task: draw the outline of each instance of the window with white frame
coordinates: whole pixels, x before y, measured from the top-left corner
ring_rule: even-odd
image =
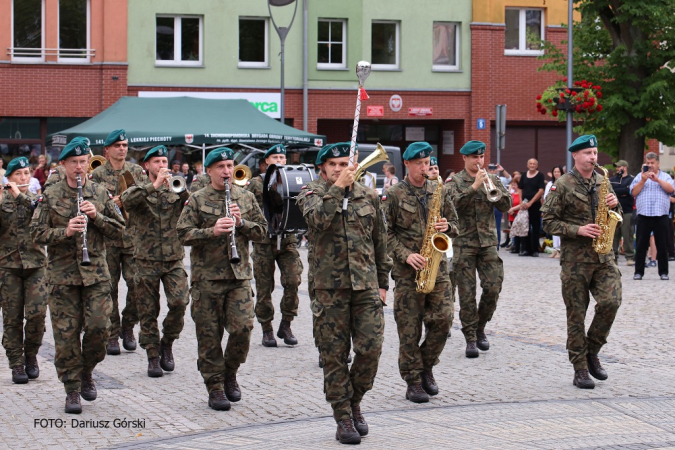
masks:
[[[59,0],[59,12],[58,16],[59,26],[59,42],[58,57],[60,62],[89,62],[90,58],[90,0]]]
[[[269,68],[268,50],[269,34],[269,22],[267,18],[244,17],[239,17],[239,60],[238,67],[243,68]]]
[[[156,65],[177,66],[198,66],[202,65],[203,55],[203,48],[202,44],[203,38],[203,16],[172,16],[158,15],[156,18]]]
[[[371,63],[373,69],[390,70],[399,68],[400,55],[399,48],[400,23],[392,21],[373,21],[371,33]]]
[[[433,22],[433,70],[438,71],[451,71],[459,69],[458,54],[459,56],[459,24],[452,22]]]
[[[12,5],[12,61],[18,61],[37,62],[44,61],[44,0],[13,0]]]
[[[544,11],[540,9],[523,9],[507,8],[505,11],[505,54],[522,55],[541,55],[544,51],[541,49],[544,38]]]
[[[346,68],[346,29],[347,21],[340,19],[319,19],[318,24],[317,55],[317,68],[321,69]]]

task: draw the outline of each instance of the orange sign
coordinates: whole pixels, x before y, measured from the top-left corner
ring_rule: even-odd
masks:
[[[367,106],[367,116],[370,117],[383,117],[384,115],[384,106],[369,106],[371,105]]]

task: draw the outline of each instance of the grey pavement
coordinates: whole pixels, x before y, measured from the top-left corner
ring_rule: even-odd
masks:
[[[601,361],[609,373],[609,381],[598,382],[595,390],[581,391],[572,385],[573,372],[565,350],[565,308],[561,298],[558,260],[511,255],[501,252],[505,265],[505,281],[498,308],[487,330],[492,348],[473,361],[466,358],[457,314],[449,342],[434,371],[441,393],[424,406],[405,401],[405,385],[396,369],[398,340],[391,306],[385,309],[386,324],[384,348],[374,389],[366,395],[361,406],[371,426],[371,434],[361,443],[371,448],[535,448],[585,449],[590,448],[675,448],[675,344],[670,337],[674,322],[673,281],[659,281],[656,269],[647,269],[644,281],[632,281],[633,270],[620,260],[623,277],[623,302],[608,342],[601,354]],[[83,402],[83,414],[76,416],[63,414],[65,394],[53,367],[53,338],[50,323],[38,358],[41,368],[40,378],[25,385],[13,385],[4,352],[0,356],[0,447],[63,448],[73,449],[118,447],[207,449],[212,448],[318,448],[336,444],[330,407],[323,397],[322,375],[313,343],[305,273],[300,291],[300,315],[292,324],[300,345],[293,347],[264,348],[261,344],[261,328],[256,324],[248,359],[237,376],[244,395],[228,412],[216,412],[207,407],[207,393],[196,367],[196,342],[194,326],[188,311],[182,336],[174,345],[176,371],[156,380],[146,377],[147,362],[143,349],[106,357],[93,374],[100,394],[94,403]],[[123,420],[140,420],[137,428],[114,426]],[[279,285],[273,294],[277,307],[282,293]],[[107,423],[110,428],[94,428]],[[306,262],[306,249],[300,253]],[[387,300],[394,302],[391,290]]]

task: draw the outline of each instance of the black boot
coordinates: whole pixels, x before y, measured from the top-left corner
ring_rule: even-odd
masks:
[[[286,345],[297,345],[298,341],[293,334],[290,325],[290,321],[282,320],[277,333],[277,337],[283,339]]]
[[[360,436],[366,436],[368,433],[368,425],[362,413],[359,405],[352,405],[351,407],[352,411],[353,421],[354,426]]]
[[[223,390],[216,390],[209,393],[209,398],[208,403],[209,407],[215,410],[222,411],[227,411],[231,409],[231,404],[229,400],[225,396]]]
[[[165,371],[169,371],[170,372],[174,370],[175,366],[174,360],[172,352],[172,343],[165,343],[164,341],[160,341],[160,347],[159,351],[160,355],[160,364],[161,368]]]
[[[241,400],[241,392],[240,388],[236,379],[236,375],[225,375],[225,393],[229,401],[233,402],[237,402]]]
[[[466,349],[465,352],[465,356],[468,358],[476,358],[479,356],[479,352],[477,347],[476,345],[476,341],[467,341]]]
[[[408,385],[406,392],[406,399],[412,402],[417,403],[425,403],[429,401],[429,396],[423,388],[420,383]]]
[[[163,371],[160,365],[160,357],[153,357],[148,359],[148,368],[147,373],[149,377],[163,377]]]
[[[477,330],[476,334],[477,336],[476,346],[482,351],[488,351],[490,347],[489,342],[484,331],[485,330]]]
[[[65,406],[65,413],[72,414],[79,414],[82,412],[82,408],[80,400],[80,392],[74,391],[67,394]]]
[[[84,400],[89,401],[94,401],[97,397],[97,391],[91,373],[85,374],[84,372],[81,377],[81,396]]]
[[[321,356],[322,355],[319,355],[319,359],[318,362],[319,368],[323,368],[325,363]]]
[[[36,356],[26,356],[26,361],[25,370],[27,374],[29,379],[38,379],[40,372]]]
[[[121,327],[119,335],[121,339],[122,337],[123,343],[123,347],[128,351],[136,351],[137,346],[133,331],[133,327]]]
[[[581,369],[575,371],[573,382],[574,385],[581,389],[594,389],[595,385],[594,381],[590,377],[587,369]]]
[[[107,355],[120,355],[121,351],[120,350],[118,339],[117,337],[113,337],[115,338],[111,338],[108,340],[107,349]]]
[[[336,441],[338,439],[341,444],[360,444],[361,440],[361,436],[355,428],[352,419],[345,419],[337,422]]]
[[[587,356],[588,367],[588,371],[590,375],[599,380],[605,380],[608,378],[608,374],[601,365],[597,354],[592,354],[588,353]]]
[[[12,379],[13,383],[18,384],[24,384],[28,383],[29,378],[27,374],[23,365],[17,365],[12,368]]]
[[[439,390],[432,372],[432,370],[427,370],[421,373],[421,384],[423,389],[429,396],[433,396],[438,394]]]
[[[270,323],[269,328],[263,327],[263,332],[262,345],[265,347],[277,347],[277,343]]]

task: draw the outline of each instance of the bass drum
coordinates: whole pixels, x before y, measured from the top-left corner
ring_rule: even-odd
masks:
[[[296,204],[296,199],[303,186],[314,180],[316,176],[313,165],[270,165],[265,175],[263,185],[263,211],[268,224],[268,234],[272,235],[297,234],[304,234],[307,230],[307,225],[303,216],[302,212]]]

